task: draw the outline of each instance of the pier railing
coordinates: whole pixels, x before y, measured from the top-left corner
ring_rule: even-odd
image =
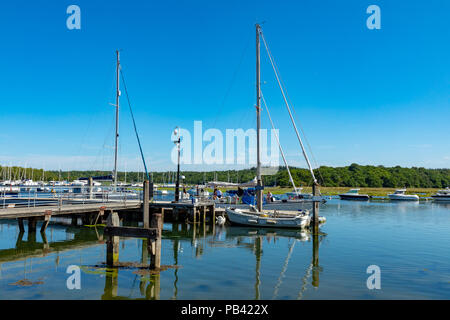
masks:
[[[54,206],[61,207],[62,205],[96,203],[125,202],[130,201],[143,201],[143,193],[141,187],[128,187],[118,186],[115,188],[111,186],[20,186],[15,186],[14,193],[4,187],[0,192],[0,209],[23,207]]]

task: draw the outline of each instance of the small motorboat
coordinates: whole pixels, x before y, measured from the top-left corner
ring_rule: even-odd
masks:
[[[436,194],[431,196],[432,197],[434,201],[441,201],[450,202],[450,189],[448,186],[447,188],[443,190],[439,190]]]
[[[417,195],[408,195],[404,193],[406,193],[406,189],[398,189],[392,194],[388,194],[388,196],[390,200],[409,201],[417,201],[419,200],[419,196]]]
[[[370,199],[369,195],[365,194],[359,194],[359,190],[361,189],[350,189],[347,193],[341,194],[339,195],[340,199],[345,200],[358,200],[365,201]]]

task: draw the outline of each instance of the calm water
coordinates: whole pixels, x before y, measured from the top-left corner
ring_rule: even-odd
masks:
[[[321,206],[321,214],[327,218],[327,223],[320,228],[323,234],[314,241],[310,234],[293,231],[251,229],[239,227],[191,228],[185,225],[164,224],[162,247],[162,265],[179,265],[155,275],[141,275],[133,268],[111,271],[102,267],[106,257],[106,248],[102,240],[102,229],[74,227],[51,223],[46,233],[48,246],[44,244],[40,233],[34,239],[25,233],[20,241],[18,227],[14,221],[3,221],[0,225],[0,299],[105,299],[115,296],[131,299],[395,299],[450,299],[450,204],[419,203],[359,202],[332,200]],[[120,262],[137,262],[141,261],[142,239],[122,239],[120,246]],[[68,290],[66,268],[71,265],[81,266],[81,290]],[[378,265],[381,270],[381,290],[368,290],[366,284],[369,275],[365,272],[369,265]],[[18,282],[25,279],[31,283]]]

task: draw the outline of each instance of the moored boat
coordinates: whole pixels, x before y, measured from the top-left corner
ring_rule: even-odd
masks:
[[[309,226],[312,220],[308,210],[278,210],[274,209],[270,210],[263,210],[264,201],[263,192],[264,188],[262,182],[261,166],[260,157],[261,153],[259,141],[261,117],[260,119],[261,102],[262,94],[260,86],[260,35],[266,45],[260,26],[256,24],[256,42],[257,54],[256,58],[257,64],[256,83],[257,91],[256,108],[257,122],[257,151],[258,159],[257,163],[255,184],[254,191],[254,199],[256,203],[256,207],[252,205],[248,205],[244,208],[230,207],[226,208],[226,213],[230,222],[234,224],[247,226],[285,228],[296,228],[301,229]],[[305,158],[309,167],[314,182],[314,188],[319,185],[316,179],[299,134],[296,128],[294,120],[291,115],[292,121],[295,129]],[[289,113],[291,113],[287,100],[285,100]],[[283,156],[283,160],[285,160],[282,150],[277,137],[278,143]],[[325,219],[318,217],[319,221],[325,222]],[[289,172],[291,183],[293,180]],[[267,106],[264,101],[266,111]]]
[[[388,196],[390,200],[407,201],[417,201],[419,200],[419,196],[417,195],[407,195],[406,193],[406,189],[398,189],[392,194],[388,194]]]
[[[369,200],[369,195],[365,194],[359,194],[359,190],[361,189],[350,189],[347,193],[341,194],[339,194],[340,199],[345,200],[360,200],[362,201]]]
[[[450,189],[448,186],[447,188],[443,190],[439,190],[436,194],[431,196],[432,197],[434,201],[441,201],[450,202]]]

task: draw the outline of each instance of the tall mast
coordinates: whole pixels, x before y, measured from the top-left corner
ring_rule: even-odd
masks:
[[[260,150],[260,128],[261,124],[260,113],[261,102],[260,85],[260,25],[256,23],[256,102],[257,124],[257,189],[256,195],[257,197],[257,207],[258,211],[262,211],[263,196],[262,187],[261,171]]]
[[[117,183],[117,170],[118,148],[118,141],[119,133],[118,135],[119,115],[119,100],[120,94],[119,83],[120,61],[119,51],[117,49],[116,53],[117,57],[116,76],[117,80],[116,85],[116,117],[115,138],[115,150],[114,171],[114,189],[116,189]]]

